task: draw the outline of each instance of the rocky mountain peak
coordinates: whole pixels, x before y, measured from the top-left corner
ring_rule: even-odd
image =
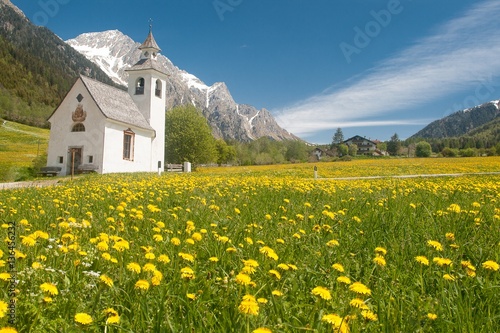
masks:
[[[200,79],[194,75],[178,68],[166,56],[159,54],[158,59],[167,71],[169,78],[167,84],[167,109],[180,105],[191,104],[200,109],[212,128],[215,137],[243,141],[251,141],[265,136],[278,140],[298,140],[300,139],[280,127],[270,113],[266,109],[259,110],[249,105],[240,105],[235,102],[228,88],[224,82],[217,82],[211,85],[207,85]],[[66,42],[97,65],[111,78],[117,83],[126,86],[127,82],[127,76],[126,69],[136,63],[140,56],[139,43],[117,30],[111,30],[102,32],[86,33]]]

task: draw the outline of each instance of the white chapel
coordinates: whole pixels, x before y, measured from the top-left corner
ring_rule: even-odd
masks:
[[[138,62],[127,70],[128,76],[128,92],[105,84],[84,76],[79,77],[58,107],[48,119],[51,125],[47,163],[48,166],[61,168],[59,175],[66,175],[83,171],[95,171],[99,173],[132,172],[156,172],[164,170],[165,140],[166,71],[156,59],[160,50],[150,29],[147,38],[140,47],[141,56]]]

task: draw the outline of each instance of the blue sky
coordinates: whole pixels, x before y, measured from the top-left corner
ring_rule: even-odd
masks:
[[[431,122],[455,111],[500,98],[500,1],[496,0],[260,0],[149,0],[137,1],[121,0],[11,0],[35,24],[46,26],[65,40],[83,33],[117,29],[139,42],[144,41],[152,18],[154,35],[164,54],[177,66],[195,75],[209,85],[222,80],[227,84],[236,102],[270,110],[281,126],[309,142],[330,143],[336,128],[341,127],[345,137],[360,135],[373,139],[387,140],[396,132],[400,138],[407,138]]]

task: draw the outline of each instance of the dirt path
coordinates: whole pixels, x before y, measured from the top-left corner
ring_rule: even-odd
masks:
[[[32,181],[18,182],[4,183],[0,183],[0,190],[15,189],[19,188],[36,187],[41,187],[52,186],[57,184],[62,180],[59,178],[53,178],[55,179],[41,180]]]

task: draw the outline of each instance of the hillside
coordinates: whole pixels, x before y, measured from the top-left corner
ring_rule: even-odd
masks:
[[[458,137],[467,135],[472,136],[486,136],[490,137],[492,134],[491,129],[494,128],[500,115],[500,101],[493,101],[468,109],[459,111],[441,119],[434,121],[412,136],[411,138],[426,138],[438,139],[443,138]],[[489,132],[483,134],[483,131]],[[488,125],[491,122],[495,123]]]
[[[0,119],[0,182],[11,181],[15,180],[19,178],[21,169],[32,165],[33,161],[37,156],[41,156],[45,154],[47,150],[49,135],[49,130],[16,123]]]
[[[86,74],[108,84],[113,84],[112,80],[97,66],[69,46],[47,28],[35,26],[18,10],[7,0],[0,0],[0,117],[36,126],[48,126],[46,119],[65,95],[79,74]]]

